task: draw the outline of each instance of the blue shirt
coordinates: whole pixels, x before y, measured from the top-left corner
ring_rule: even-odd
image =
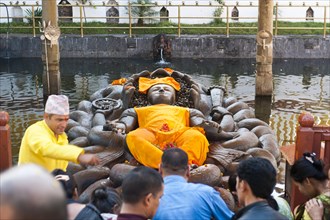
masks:
[[[203,184],[189,183],[182,177],[177,175],[172,175],[164,177],[164,193],[161,198],[159,206],[157,210],[156,214],[153,219],[156,220],[183,219],[193,219],[200,220],[205,219],[209,220],[212,218],[219,220],[231,219],[233,214],[227,206],[216,190],[209,186]]]

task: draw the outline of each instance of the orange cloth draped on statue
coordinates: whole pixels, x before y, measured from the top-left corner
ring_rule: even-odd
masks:
[[[175,79],[171,77],[167,77],[157,78],[152,79],[144,77],[140,77],[139,80],[139,92],[145,94],[147,93],[148,89],[157,84],[164,84],[172,86],[175,90],[179,91],[181,87],[180,88],[180,83],[175,80]]]
[[[189,127],[189,109],[187,108],[163,104],[158,104],[158,105],[136,108],[134,108],[138,117],[139,128],[128,133],[126,139],[128,147],[135,159],[147,167],[158,168],[161,161],[163,150],[173,147],[177,147],[183,149],[188,155],[189,163],[192,164],[202,165],[206,159],[209,144],[207,138],[206,140],[204,129],[200,127]]]

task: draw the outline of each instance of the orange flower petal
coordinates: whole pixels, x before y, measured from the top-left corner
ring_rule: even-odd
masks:
[[[169,73],[172,74],[174,70],[170,68],[167,67],[163,69],[165,70]]]
[[[114,85],[122,85],[128,80],[125,78],[119,78],[121,79],[113,80],[111,84]]]

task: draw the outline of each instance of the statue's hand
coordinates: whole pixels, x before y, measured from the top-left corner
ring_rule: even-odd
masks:
[[[90,100],[91,102],[97,99],[104,98],[108,98],[117,99],[115,100],[121,99],[123,86],[119,85],[109,85],[108,87],[101,89],[95,92],[90,96]]]
[[[208,115],[210,111],[210,107],[211,108],[209,99],[207,96],[199,86],[200,85],[194,84],[192,84],[190,92],[190,94],[194,104],[194,108],[195,108],[201,111],[204,115]]]
[[[140,71],[142,72],[134,74],[129,78],[132,78],[133,81],[138,81],[139,77],[149,77],[150,76],[150,72],[146,70],[143,70],[145,71]]]
[[[124,124],[122,123],[110,123],[103,126],[103,131],[112,131],[118,134],[120,134],[124,135],[126,132],[126,128]]]
[[[184,77],[185,74],[182,73],[177,71],[172,71],[174,72],[170,75],[174,78],[180,78],[180,79]]]
[[[132,83],[128,83],[124,85],[122,92],[122,96],[123,108],[124,110],[127,109],[130,102],[131,101],[134,94],[135,88]]]

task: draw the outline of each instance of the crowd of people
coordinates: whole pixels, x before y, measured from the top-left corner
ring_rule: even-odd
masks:
[[[294,183],[298,186],[299,190],[309,198],[307,202],[297,207],[293,214],[285,200],[280,200],[272,197],[276,182],[276,170],[269,160],[258,157],[253,157],[241,161],[234,176],[230,177],[229,183],[229,190],[234,194],[237,209],[230,209],[225,201],[217,190],[210,186],[199,183],[189,183],[190,167],[194,162],[201,165],[205,159],[207,141],[203,135],[202,131],[185,127],[180,128],[181,133],[186,135],[197,134],[196,139],[203,139],[202,148],[189,148],[194,143],[182,141],[186,148],[174,147],[162,149],[161,153],[151,153],[151,160],[147,151],[140,152],[138,144],[154,147],[155,137],[151,137],[147,140],[143,139],[148,132],[144,129],[139,129],[129,135],[128,147],[133,151],[133,155],[143,164],[136,167],[126,175],[120,187],[114,188],[102,186],[92,191],[88,204],[80,204],[77,199],[77,186],[73,176],[66,171],[69,161],[86,165],[99,165],[100,159],[97,155],[85,153],[83,148],[68,144],[67,136],[65,132],[69,117],[69,107],[68,98],[63,95],[50,95],[45,106],[44,120],[31,125],[25,132],[20,149],[18,165],[0,174],[0,219],[16,220],[41,219],[107,220],[150,219],[230,219],[234,220],[265,219],[330,220],[330,192],[329,173],[325,172],[323,163],[312,153],[305,153],[302,158],[296,161],[292,167],[290,173]],[[175,83],[171,81],[170,86],[157,86],[152,89],[162,93],[176,89]],[[173,133],[170,137],[165,135],[164,138],[176,138]],[[183,110],[183,115],[189,115],[189,111]],[[138,118],[145,114],[137,111]],[[170,105],[172,99],[169,93],[168,98]],[[134,142],[135,138],[139,138],[139,142]]]
[[[238,210],[230,210],[220,194],[212,187],[204,184],[187,182],[189,175],[188,155],[179,148],[172,148],[164,151],[159,170],[143,166],[138,166],[128,173],[119,188],[114,188],[102,186],[97,188],[91,193],[89,203],[83,205],[77,201],[77,189],[73,176],[60,169],[56,169],[49,173],[46,169],[34,164],[27,164],[13,167],[0,174],[0,185],[1,189],[0,200],[0,219],[17,220],[39,219],[102,220],[122,220],[135,219],[139,220],[154,219],[229,219],[235,220],[254,219],[272,219],[277,220],[292,219],[292,215],[286,215],[287,210],[281,210],[280,206],[272,196],[276,181],[276,171],[271,163],[267,159],[256,157],[243,160],[238,166],[235,181],[235,192],[239,206]],[[296,208],[294,219],[329,220],[330,190],[329,173],[323,172],[322,161],[315,158],[314,154],[306,153],[302,158],[296,161],[291,170],[291,176],[294,182],[299,188],[310,200]]]

